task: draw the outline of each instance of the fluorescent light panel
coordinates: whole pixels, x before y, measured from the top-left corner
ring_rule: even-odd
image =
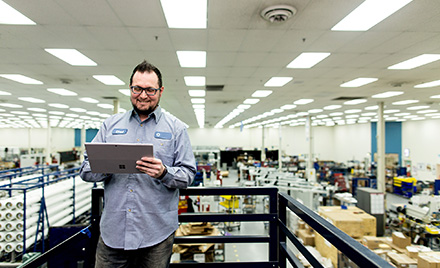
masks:
[[[290,77],[272,77],[263,85],[266,87],[281,87],[288,83],[289,82],[294,78]]]
[[[4,2],[0,0],[0,24],[21,25],[36,25],[36,23],[25,16],[15,9]]]
[[[206,52],[204,51],[176,51],[178,58],[181,67],[194,68],[205,68],[206,66]]]
[[[287,68],[310,68],[312,67],[326,58],[330,55],[330,53],[322,52],[304,52],[287,65]]]
[[[65,96],[77,96],[78,94],[72,91],[62,88],[48,88],[47,91],[60,95]]]
[[[391,104],[396,105],[404,105],[416,103],[420,102],[417,100],[403,100],[401,101],[394,102]]]
[[[18,99],[24,101],[34,103],[45,103],[45,101],[43,100],[31,97],[18,97]]]
[[[43,82],[37,80],[20,74],[0,74],[1,77],[15,81],[20,83],[27,84],[43,84]]]
[[[99,103],[99,101],[95,99],[88,97],[82,97],[84,98],[79,98],[79,100],[84,102],[91,103]]]
[[[93,75],[93,79],[94,78],[102,83],[106,85],[125,85],[125,84],[122,80],[117,77],[113,75]]]
[[[298,100],[293,102],[293,104],[298,105],[304,105],[310,103],[314,101],[313,99],[300,99]]]
[[[184,78],[186,86],[205,86],[206,84],[206,78],[203,76],[185,76]]]
[[[413,87],[418,88],[426,88],[431,87],[440,86],[440,80],[436,80],[436,81],[429,82],[421,84],[419,84]]]
[[[378,80],[377,78],[357,78],[355,79],[345,83],[341,84],[340,87],[358,87],[374,82]]]
[[[254,98],[266,97],[273,93],[273,91],[271,90],[256,90],[251,96]]]
[[[257,99],[247,99],[243,101],[243,104],[255,104],[259,102],[261,100]]]
[[[418,56],[402,62],[388,67],[388,69],[409,70],[435,61],[440,60],[440,54],[423,54]]]
[[[336,31],[366,31],[403,7],[413,0],[389,0],[385,1],[381,0],[366,0],[354,10],[332,28],[331,30]]]
[[[189,95],[192,97],[205,97],[206,95],[206,91],[204,90],[188,90]]]
[[[207,0],[188,0],[184,1],[178,0],[160,0],[161,4],[169,28],[178,28],[199,29],[203,29],[207,28]]]
[[[365,99],[353,99],[355,100],[350,100],[343,103],[345,105],[355,105],[367,102],[367,100]]]
[[[97,63],[96,63],[92,60],[77,50],[75,49],[45,49],[45,51],[60,59],[73,66],[97,66]]]
[[[126,96],[130,96],[131,94],[131,93],[130,89],[119,89],[118,91],[122,94]]]
[[[386,92],[378,94],[373,95],[372,98],[387,98],[396,96],[401,95],[405,92],[397,91],[389,91],[387,92]]]
[[[0,91],[0,95],[13,95],[11,93],[3,91]]]

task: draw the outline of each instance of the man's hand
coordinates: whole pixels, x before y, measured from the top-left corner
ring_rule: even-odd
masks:
[[[158,178],[162,175],[165,170],[165,166],[163,165],[161,160],[153,157],[142,157],[141,160],[136,161],[136,168],[140,171],[147,174],[152,177],[157,178]]]

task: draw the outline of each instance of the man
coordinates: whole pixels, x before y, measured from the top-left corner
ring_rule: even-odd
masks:
[[[100,223],[101,235],[98,242],[95,267],[137,267],[157,268],[168,267],[170,261],[175,231],[178,227],[178,210],[179,188],[185,188],[190,185],[196,173],[195,160],[187,132],[183,123],[174,117],[163,113],[159,105],[160,99],[164,90],[161,73],[156,67],[143,60],[133,71],[130,80],[131,99],[133,110],[107,118],[92,142],[133,143],[151,143],[154,147],[154,157],[143,157],[136,162],[136,168],[142,173],[132,174],[109,174],[91,173],[89,162],[86,154],[80,170],[80,177],[85,181],[93,182],[104,181],[104,209]]]

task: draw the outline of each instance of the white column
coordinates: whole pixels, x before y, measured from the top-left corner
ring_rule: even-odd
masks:
[[[379,191],[385,193],[385,121],[383,116],[384,114],[384,104],[385,103],[381,102],[377,105],[379,106],[378,112],[377,133],[376,139],[377,145],[377,186]]]
[[[51,132],[51,128],[49,118],[47,121],[47,142],[46,153],[46,157],[45,162],[51,164],[51,139],[52,141]],[[42,162],[41,164],[46,164]]]
[[[308,157],[306,167],[306,176],[310,182],[316,182],[316,172],[314,168],[313,161],[314,150],[313,145],[313,134],[311,118],[310,116],[307,116],[306,124],[305,128],[306,134],[306,140],[308,147]]]
[[[113,102],[113,107],[114,105],[113,112],[115,114],[119,113],[119,101],[118,99],[114,99]]]
[[[265,128],[266,127],[262,126],[262,138],[261,153],[261,160],[262,162],[266,160],[265,149]]]
[[[282,146],[282,137],[281,130],[282,132],[281,125],[280,123],[278,128],[279,132],[279,139],[278,154],[279,170],[283,169],[282,168],[282,154],[281,150]]]
[[[81,133],[80,150],[80,161],[83,162],[84,160],[84,152],[85,148],[84,144],[86,140],[86,135],[85,122],[82,126]]]
[[[28,154],[31,154],[31,146],[32,148],[31,143],[31,136],[32,138],[31,133],[31,129],[29,126],[28,131]]]

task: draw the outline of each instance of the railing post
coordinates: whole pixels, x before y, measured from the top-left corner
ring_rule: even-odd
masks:
[[[282,243],[286,243],[286,234],[283,232],[279,232],[279,240],[278,244],[279,252],[278,257],[279,267],[282,268],[286,268],[286,256],[284,253],[284,251],[280,250],[280,246]],[[287,212],[286,207],[287,207],[287,203],[284,199],[280,198],[278,198],[278,217],[279,221],[287,225],[286,222],[287,217],[286,216]]]

